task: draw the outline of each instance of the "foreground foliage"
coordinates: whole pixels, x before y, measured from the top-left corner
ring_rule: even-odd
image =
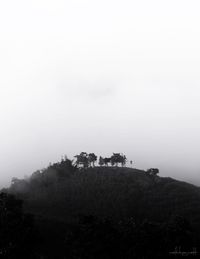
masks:
[[[38,258],[37,247],[39,240],[36,229],[34,225],[34,221],[32,216],[27,214],[23,213],[22,205],[22,201],[18,199],[11,195],[4,193],[0,193],[0,258],[6,258],[10,259],[19,258]]]

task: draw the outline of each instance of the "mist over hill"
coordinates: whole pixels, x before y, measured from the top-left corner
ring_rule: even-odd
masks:
[[[24,200],[26,210],[37,214],[43,214],[49,217],[55,217],[64,220],[70,220],[74,219],[81,214],[90,214],[103,217],[107,216],[119,219],[123,217],[133,217],[139,220],[146,218],[162,221],[171,215],[177,213],[188,217],[198,223],[197,216],[200,211],[200,188],[196,186],[167,177],[160,177],[157,175],[153,176],[142,170],[123,167],[92,167],[85,169],[79,169],[72,165],[71,160],[66,160],[52,165],[42,171],[38,171],[32,174],[30,178],[20,180],[16,178],[14,178],[8,192],[16,195]]]
[[[79,167],[66,157],[60,162],[50,165],[45,169],[34,172],[29,178],[21,179],[13,178],[10,188],[2,190],[22,201],[24,213],[34,215],[36,225],[43,242],[39,250],[39,254],[51,258],[134,258],[167,258],[170,252],[179,246],[188,251],[194,248],[199,249],[200,231],[200,188],[191,184],[166,177],[159,177],[158,172],[154,174],[148,171],[118,166],[99,166]]]

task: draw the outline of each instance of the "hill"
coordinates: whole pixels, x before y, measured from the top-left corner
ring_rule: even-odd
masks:
[[[93,215],[103,217],[111,217],[115,219],[120,219],[126,217],[133,217],[139,221],[147,218],[152,220],[161,221],[165,220],[173,214],[178,214],[186,217],[195,224],[199,224],[200,220],[200,188],[190,184],[172,179],[156,176],[152,176],[141,170],[129,168],[115,167],[96,167],[83,170],[79,170],[72,166],[69,161],[55,164],[40,172],[36,172],[28,179],[19,180],[14,179],[9,189],[9,192],[24,200],[24,204],[26,211],[66,221],[74,220],[79,215]]]
[[[14,178],[10,187],[7,192],[24,201],[24,212],[35,215],[36,224],[44,241],[40,253],[46,256],[45,258],[141,258],[168,258],[170,251],[181,246],[190,251],[195,247],[199,248],[200,234],[200,188],[196,186],[167,177],[160,177],[156,175],[151,175],[145,171],[126,167],[90,167],[86,169],[79,169],[68,159],[59,163],[55,163],[44,170],[33,173],[30,178],[21,180]]]

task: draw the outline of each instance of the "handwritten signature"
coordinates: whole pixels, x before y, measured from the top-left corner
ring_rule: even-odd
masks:
[[[179,247],[175,247],[175,251],[169,252],[170,255],[176,255],[187,256],[191,255],[196,256],[198,253],[196,248],[195,247],[191,250],[193,251],[188,251],[186,252],[181,250],[181,249],[180,245]]]

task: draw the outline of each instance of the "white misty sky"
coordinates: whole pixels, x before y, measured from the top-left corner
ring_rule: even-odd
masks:
[[[62,155],[66,154],[71,158],[82,150],[108,156],[114,152],[122,152],[135,162],[135,167],[143,169],[154,167],[160,168],[162,176],[169,176],[200,184],[200,39],[200,30],[199,1],[172,0],[164,1],[103,0],[99,1],[89,0],[32,0],[7,0],[0,3],[0,114],[0,186],[8,184],[13,176],[22,177],[46,166],[51,162],[59,161]]]

